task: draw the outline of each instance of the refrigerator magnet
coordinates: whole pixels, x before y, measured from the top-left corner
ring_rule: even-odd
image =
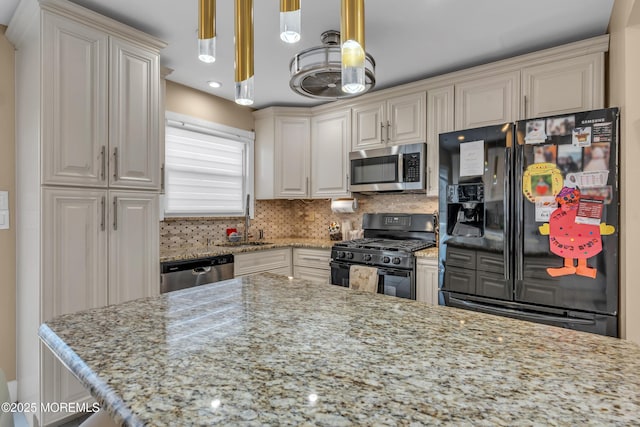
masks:
[[[591,127],[577,127],[572,130],[572,145],[579,147],[589,147],[591,144]]]
[[[528,166],[523,175],[522,188],[523,194],[530,202],[535,203],[538,197],[553,197],[563,188],[563,178],[561,172],[554,163],[535,163]]]
[[[551,215],[553,211],[557,208],[557,204],[556,200],[554,196],[547,196],[543,197],[537,197],[535,201],[535,222],[548,222]]]
[[[524,139],[526,144],[538,144],[543,143],[547,140],[547,135],[545,131],[545,120],[531,120],[526,122],[526,134]]]
[[[570,115],[572,116],[559,117],[547,119],[547,134],[550,136],[565,136],[570,135],[572,131],[575,127],[575,115]]]

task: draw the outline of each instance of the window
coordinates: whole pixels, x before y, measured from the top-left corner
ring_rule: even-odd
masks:
[[[173,113],[167,113],[165,144],[165,215],[185,217],[192,216],[242,216],[246,211],[247,195],[253,192],[253,132],[233,128]]]

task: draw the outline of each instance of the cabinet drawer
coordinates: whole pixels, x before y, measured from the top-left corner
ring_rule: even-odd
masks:
[[[502,299],[510,299],[511,286],[510,282],[506,281],[503,275],[489,272],[478,271],[476,278],[476,294],[488,297]]]
[[[291,271],[291,248],[278,249],[264,250],[247,253],[234,254],[234,277],[257,273],[266,271],[289,275]]]
[[[505,261],[502,254],[495,253],[491,253],[478,251],[476,255],[476,266],[477,270],[481,271],[485,271],[503,274],[504,272],[504,265]]]
[[[330,269],[322,269],[312,268],[294,265],[293,270],[293,276],[296,278],[308,280],[317,283],[329,284],[330,280]]]
[[[472,269],[476,269],[476,252],[473,250],[457,248],[453,248],[447,245],[446,252],[446,266],[454,266]]]
[[[444,280],[442,290],[459,292],[464,293],[475,293],[476,271],[447,266],[445,267]]]
[[[293,248],[293,262],[294,266],[301,266],[319,269],[330,270],[330,261],[331,253],[330,249],[319,249],[297,248]]]

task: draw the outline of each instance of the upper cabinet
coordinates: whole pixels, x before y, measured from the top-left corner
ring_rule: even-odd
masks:
[[[448,85],[439,88],[429,89],[427,93],[427,196],[438,196],[439,142],[439,134],[454,130],[454,85]]]
[[[514,121],[519,118],[519,103],[520,70],[500,73],[479,75],[474,78],[455,85],[455,130],[474,128]]]
[[[285,108],[268,108],[254,113],[255,121],[255,193],[257,199],[271,199],[278,198],[295,199],[340,197],[348,195],[348,153],[350,149],[351,115],[350,108],[312,115],[311,110],[306,108]]]
[[[385,146],[420,142],[424,142],[426,137],[426,94],[423,90],[415,93],[390,97],[382,100],[355,105],[352,110],[352,150],[359,150],[369,148],[377,148]]]
[[[586,55],[523,68],[522,72],[523,118],[533,118],[600,108],[604,108],[604,60],[602,52]]]
[[[159,101],[160,81],[158,49],[127,41],[109,34],[102,30],[56,14],[43,12],[42,63],[47,72],[43,72],[42,101],[42,139],[42,183],[49,185],[69,185],[91,187],[112,187],[156,190],[160,189],[159,134]]]
[[[311,195],[315,198],[348,197],[349,167],[349,159],[348,155],[351,145],[351,113],[349,109],[345,110],[314,115],[311,120]]]

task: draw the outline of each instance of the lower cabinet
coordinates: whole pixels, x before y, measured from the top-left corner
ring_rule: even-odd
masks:
[[[287,276],[291,276],[291,248],[281,248],[234,254],[234,277],[238,277],[257,273],[268,272]]]
[[[293,248],[293,273],[294,277],[320,283],[329,283],[331,275],[330,266],[331,249]]]
[[[438,262],[437,258],[417,258],[416,289],[416,297],[417,301],[425,302],[432,305],[438,305]]]
[[[42,291],[42,322],[60,315],[159,294],[159,223],[157,194],[148,192],[57,188],[47,188],[43,190]],[[87,402],[91,399],[87,391],[49,351],[42,349],[42,384],[43,402]],[[42,414],[43,425],[55,422],[69,414],[59,412]]]

